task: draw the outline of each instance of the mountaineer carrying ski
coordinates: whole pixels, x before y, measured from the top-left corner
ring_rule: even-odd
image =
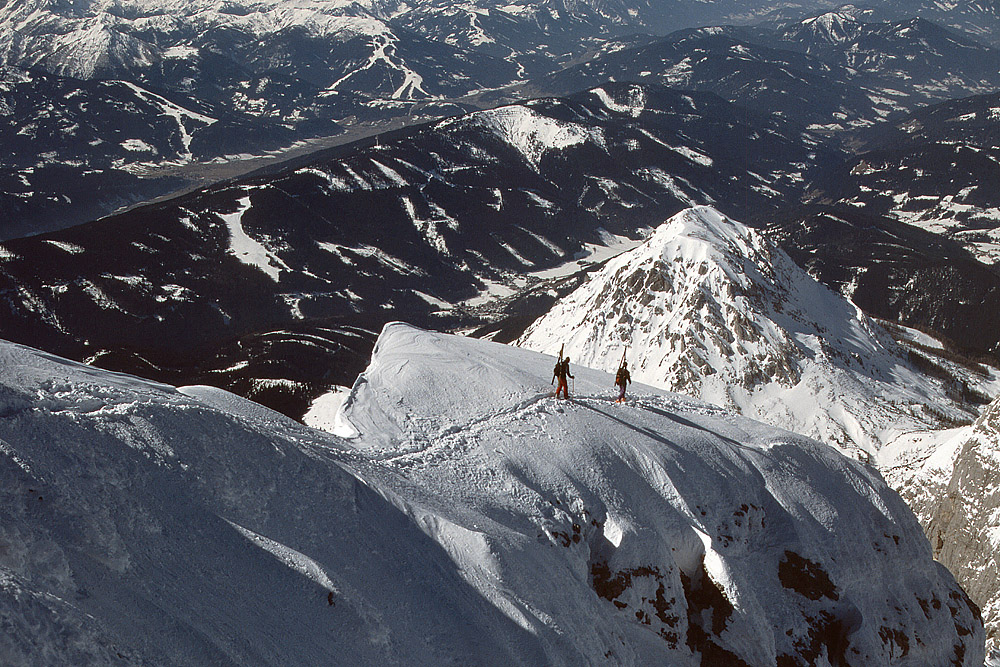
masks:
[[[619,389],[619,395],[616,401],[618,403],[623,403],[625,400],[626,387],[627,383],[631,382],[630,375],[625,361],[623,360],[620,367],[617,372],[615,380],[615,384]]]
[[[558,383],[555,395],[558,399],[561,389],[564,394],[564,398],[569,399],[569,392],[567,382],[567,377],[573,378],[569,371],[569,357],[560,359],[557,363],[554,369],[554,376],[558,379]]]

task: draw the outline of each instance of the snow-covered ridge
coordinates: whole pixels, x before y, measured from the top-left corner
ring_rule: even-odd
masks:
[[[958,419],[971,417],[947,395],[942,384],[913,370],[894,341],[853,304],[819,284],[758,233],[706,206],[684,211],[662,225],[642,247],[616,258],[529,328],[518,344],[552,354],[564,343],[568,354],[587,366],[616,369],[625,346],[633,378],[737,409],[749,416],[850,449],[872,452],[901,433],[930,428],[942,413]]]
[[[368,371],[358,380],[343,411],[360,433],[350,442],[311,430],[224,392],[207,388],[174,389],[81,366],[19,346],[0,342],[0,546],[0,610],[6,620],[0,639],[0,661],[15,665],[40,660],[49,664],[327,664],[333,655],[346,664],[375,664],[403,655],[413,664],[709,664],[773,665],[779,658],[814,665],[825,655],[849,655],[859,664],[982,664],[983,631],[974,610],[948,573],[935,563],[910,511],[873,470],[822,445],[658,390],[640,389],[630,405],[616,406],[603,395],[611,376],[579,368],[574,402],[548,397],[551,358],[516,348],[422,331],[395,323],[384,330]]]
[[[372,9],[359,2],[346,2],[322,0],[259,0],[241,3],[237,11],[226,11],[225,5],[215,0],[147,0],[128,2],[113,0],[93,0],[76,4],[71,12],[45,2],[9,3],[5,9],[16,28],[28,33],[46,24],[59,27],[62,33],[73,36],[94,34],[93,42],[74,45],[86,53],[91,46],[106,47],[105,41],[113,34],[122,39],[131,32],[140,33],[155,31],[169,32],[186,23],[203,28],[223,26],[261,36],[296,27],[305,29],[316,35],[334,34],[345,31],[374,36],[384,34],[386,30],[384,23],[365,11]],[[135,38],[128,38],[137,43],[146,44]],[[63,46],[71,46],[68,37]]]
[[[467,120],[460,121],[491,131],[499,138],[517,150],[536,171],[542,158],[548,151],[556,151],[589,141],[603,148],[604,138],[601,128],[587,127],[576,123],[559,121],[537,112],[529,106],[513,105],[476,113]]]
[[[821,39],[833,44],[850,42],[858,37],[864,29],[862,22],[850,12],[842,9],[811,18],[802,22],[801,31],[808,31],[815,39]]]

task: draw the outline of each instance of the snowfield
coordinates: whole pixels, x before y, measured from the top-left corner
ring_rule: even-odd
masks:
[[[542,158],[548,151],[557,151],[589,141],[602,149],[605,145],[605,140],[602,130],[570,122],[561,122],[538,113],[528,106],[513,105],[471,114],[468,120],[455,121],[486,129],[517,150],[531,167],[537,171]]]
[[[288,664],[663,665],[727,664],[982,665],[985,631],[977,611],[932,553],[911,511],[873,469],[817,442],[660,390],[635,385],[628,405],[611,403],[611,375],[574,366],[573,401],[550,397],[553,358],[531,351],[392,324],[382,331],[372,359],[335,416],[354,436],[346,439],[311,429],[223,391],[202,387],[177,389],[82,366],[22,346],[0,343],[0,656],[4,665],[101,664]]]

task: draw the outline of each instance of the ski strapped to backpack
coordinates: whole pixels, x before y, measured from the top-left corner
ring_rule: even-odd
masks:
[[[549,384],[554,384],[560,368],[562,362],[562,358],[564,346],[564,344],[561,344],[559,355],[557,362],[554,368],[552,382]]]

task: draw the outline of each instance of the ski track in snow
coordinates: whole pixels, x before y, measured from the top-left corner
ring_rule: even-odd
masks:
[[[192,135],[185,125],[183,120],[188,119],[209,126],[217,122],[216,119],[186,109],[160,96],[146,90],[133,83],[122,81],[124,85],[131,89],[141,98],[156,105],[162,109],[164,115],[171,117],[176,121],[184,152],[183,158],[189,159],[193,158],[191,150]]]
[[[543,413],[548,414],[584,409],[599,413],[613,421],[619,418],[605,411],[631,407],[651,411],[697,411],[707,414],[725,414],[723,410],[705,405],[696,405],[673,398],[645,395],[641,398],[631,398],[624,405],[615,404],[611,391],[604,395],[573,396],[569,399],[556,398],[553,391],[537,394],[498,411],[480,416],[461,424],[449,422],[439,425],[435,423],[421,423],[400,439],[400,443],[407,443],[398,449],[399,445],[372,453],[372,458],[384,463],[405,465],[418,462],[422,464],[437,458],[460,456],[478,439],[478,431],[493,431],[505,422],[523,422],[526,415]],[[435,433],[426,433],[427,427],[440,429]],[[419,440],[413,439],[420,433]]]
[[[338,88],[347,81],[366,71],[382,65],[403,75],[403,83],[389,96],[393,99],[406,100],[433,98],[423,87],[423,77],[403,64],[394,62],[388,51],[395,49],[396,37],[390,34],[373,35],[373,43],[374,51],[363,65],[349,72],[326,88],[328,93],[337,92]]]
[[[239,199],[237,212],[227,214],[218,214],[228,227],[230,238],[230,245],[229,252],[246,265],[254,267],[267,275],[275,282],[279,282],[281,270],[291,270],[284,262],[261,243],[247,234],[242,224],[242,217],[251,207],[251,201],[249,195]]]

